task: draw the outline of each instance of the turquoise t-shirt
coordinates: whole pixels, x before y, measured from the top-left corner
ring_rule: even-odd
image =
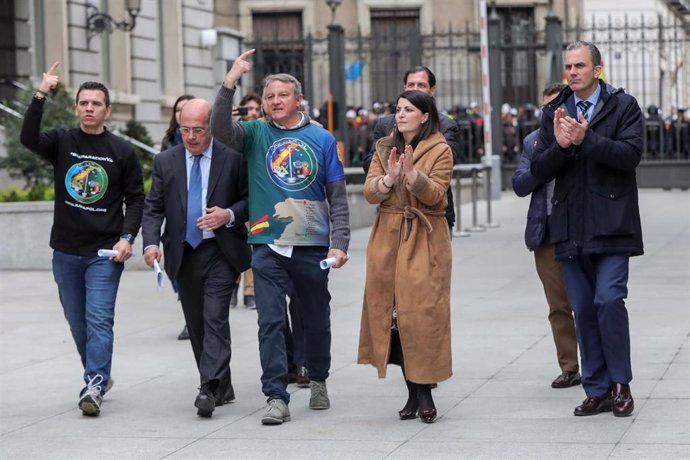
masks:
[[[338,156],[336,141],[328,131],[310,123],[294,129],[280,129],[264,121],[241,122],[244,129],[244,146],[243,151],[247,158],[249,179],[249,205],[250,233],[248,242],[252,244],[269,244],[303,246],[330,246],[330,226],[329,211],[325,190],[326,184],[345,179],[344,170]]]

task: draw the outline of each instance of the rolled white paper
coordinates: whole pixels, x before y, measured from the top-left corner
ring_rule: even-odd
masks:
[[[97,253],[99,257],[115,257],[119,255],[118,251],[110,249],[99,249]]]
[[[320,267],[323,271],[333,266],[336,262],[336,258],[335,257],[331,257],[320,261]]]
[[[335,265],[336,261],[336,257],[331,257],[320,261],[320,267],[323,271],[324,270],[328,269]],[[348,261],[350,257],[348,253],[346,256]]]
[[[163,287],[164,283],[164,278],[163,273],[157,260],[154,260],[154,266],[153,268],[155,275],[156,282],[159,289]]]

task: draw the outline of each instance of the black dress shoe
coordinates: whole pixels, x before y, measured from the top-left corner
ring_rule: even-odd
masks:
[[[230,383],[226,390],[224,395],[221,397],[218,395],[216,395],[216,406],[221,406],[232,402],[236,399],[234,389],[231,383]]]
[[[630,391],[630,388],[628,384],[614,384],[612,388],[612,399],[613,401],[612,405],[613,415],[617,417],[626,417],[631,415],[634,409],[634,401]]]
[[[185,325],[183,329],[180,333],[177,338],[177,340],[189,340],[190,338],[188,330],[188,327]]]
[[[415,398],[409,398],[402,410],[398,411],[400,420],[409,420],[417,418],[417,413],[419,405],[419,401]]]
[[[198,409],[197,414],[198,415],[206,418],[211,417],[216,405],[215,402],[215,397],[212,393],[208,393],[203,390],[198,394],[194,404],[197,409]]]
[[[418,384],[418,397],[419,403],[418,416],[423,423],[432,423],[436,420],[437,412],[431,393],[431,385],[425,384]]]
[[[565,388],[575,386],[581,384],[581,378],[579,373],[575,372],[563,371],[551,384],[551,388]]]
[[[584,400],[583,403],[575,408],[574,413],[575,416],[586,416],[595,415],[604,412],[608,412],[612,410],[611,403],[611,398],[608,396],[604,397],[589,397]]]
[[[244,303],[246,307],[251,309],[254,308],[255,308],[255,296],[253,295],[245,295],[244,298]]]

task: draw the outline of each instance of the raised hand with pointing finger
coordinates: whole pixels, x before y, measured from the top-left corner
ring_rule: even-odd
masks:
[[[233,89],[241,76],[251,71],[252,63],[247,60],[249,57],[255,53],[255,49],[251,49],[246,51],[236,58],[230,70],[227,73],[223,85],[228,88]]]
[[[47,71],[42,74],[42,79],[41,83],[38,88],[38,91],[43,94],[46,95],[58,85],[59,79],[58,74],[57,76],[56,71],[59,65],[59,62],[55,62]]]

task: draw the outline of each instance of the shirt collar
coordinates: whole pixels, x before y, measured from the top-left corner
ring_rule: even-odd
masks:
[[[289,129],[294,129],[299,127],[304,123],[306,115],[302,112],[298,112],[300,116],[300,120],[299,121],[296,125],[292,127],[288,127],[283,125],[278,124],[277,122],[273,122],[274,125],[279,128],[284,130]]]
[[[585,100],[591,103],[591,106],[595,106],[599,99],[599,97],[601,93],[601,85],[598,83],[596,88],[594,92],[586,99],[584,99]],[[574,97],[575,104],[577,105],[577,103],[583,100],[579,98],[576,94],[573,93]]]
[[[213,141],[212,141],[207,148],[207,149],[202,152],[202,156],[209,160],[211,160],[212,155],[212,151]],[[193,155],[185,148],[185,152],[186,158],[187,160],[192,159]]]

